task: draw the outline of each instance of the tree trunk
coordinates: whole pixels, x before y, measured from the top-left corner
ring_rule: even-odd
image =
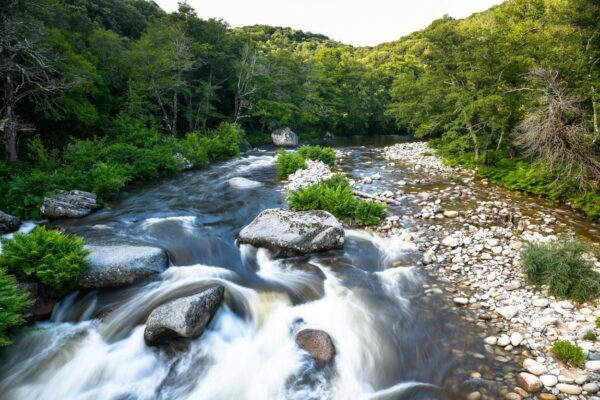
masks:
[[[4,135],[6,158],[9,163],[13,163],[17,161],[18,156],[17,149],[17,135],[18,131],[15,107],[15,99],[13,89],[13,85],[9,74],[6,74],[4,81],[5,111],[5,120]]]
[[[176,135],[177,131],[177,126],[178,120],[177,122],[178,116],[178,94],[176,90],[175,89],[173,96],[173,110],[172,123],[172,127],[171,131],[172,135]]]
[[[478,161],[480,156],[480,152],[478,138],[476,133],[473,128],[471,124],[469,124],[468,127],[468,131],[474,146],[475,157],[475,161]]]

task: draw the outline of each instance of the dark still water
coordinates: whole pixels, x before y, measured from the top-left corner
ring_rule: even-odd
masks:
[[[432,290],[433,283],[413,264],[420,258],[415,246],[398,238],[382,238],[363,231],[347,229],[345,249],[292,259],[273,259],[266,251],[236,244],[236,234],[263,209],[284,206],[284,194],[275,174],[275,151],[254,150],[237,159],[200,171],[192,171],[159,183],[134,190],[107,208],[82,219],[57,223],[92,244],[134,244],[158,246],[167,249],[173,265],[154,281],[124,289],[73,293],[55,308],[52,319],[21,335],[16,344],[0,352],[0,399],[105,399],[109,400],[179,399],[460,399],[473,390],[486,391],[494,399],[496,387],[485,380],[468,378],[475,370],[493,380],[494,362],[485,358],[482,341],[449,305],[441,290]],[[217,283],[226,287],[226,300],[201,338],[164,348],[149,348],[143,343],[144,322],[153,308],[169,300],[196,293]],[[403,138],[382,136],[366,142],[361,138],[332,142],[350,155],[340,160],[340,168],[354,178],[382,170],[382,147]],[[294,334],[299,326],[327,331],[335,343],[337,355],[332,367],[318,367],[295,345]],[[243,177],[263,183],[259,189],[238,189],[228,183],[232,177]],[[409,205],[392,209],[391,213],[409,215],[414,211]],[[405,171],[399,165],[392,174],[400,180]],[[405,229],[416,229],[408,221]]]

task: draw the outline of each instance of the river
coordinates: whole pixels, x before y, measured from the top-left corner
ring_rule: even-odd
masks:
[[[481,335],[450,305],[442,284],[415,266],[421,255],[413,243],[347,228],[345,249],[301,257],[273,260],[266,251],[236,244],[236,234],[263,209],[285,206],[283,187],[275,175],[275,149],[252,150],[240,158],[145,186],[132,188],[108,207],[79,220],[60,221],[55,224],[93,244],[132,244],[158,246],[167,249],[172,266],[153,281],[123,289],[74,292],[57,305],[50,319],[21,334],[14,345],[1,350],[0,398],[10,400],[47,399],[94,399],[121,400],[170,399],[460,399],[476,388],[494,399],[501,385],[481,387],[482,382],[472,376],[486,375],[488,383],[501,380],[503,367],[485,352]],[[144,323],[151,310],[165,301],[196,293],[219,283],[227,289],[225,301],[200,339],[161,348],[146,347],[143,336]],[[402,138],[386,137],[369,140],[355,139],[333,143],[348,155],[340,161],[340,169],[353,178],[380,172],[398,179],[415,173],[400,165],[386,171],[381,148]],[[336,360],[330,367],[320,367],[295,346],[293,331],[299,325],[323,330],[331,336],[336,348]],[[243,177],[263,183],[258,189],[236,189],[227,184],[231,177]],[[391,207],[390,213],[409,216],[417,210],[413,203]],[[409,218],[403,220],[405,230],[419,229]],[[375,185],[379,190],[392,182],[385,179]],[[423,189],[446,182],[423,182]],[[566,210],[564,218],[579,220]]]

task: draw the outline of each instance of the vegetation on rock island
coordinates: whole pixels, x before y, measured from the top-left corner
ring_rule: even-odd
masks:
[[[358,224],[368,226],[379,225],[382,218],[386,216],[387,207],[383,203],[360,200],[354,195],[347,178],[340,174],[336,174],[332,178],[289,193],[287,201],[291,208],[296,211],[326,210],[338,218],[347,222],[354,222]]]
[[[284,179],[298,170],[306,168],[306,160],[320,161],[328,165],[334,165],[336,160],[336,154],[332,148],[328,147],[306,145],[301,147],[300,147],[296,153],[292,152],[280,151],[278,154],[276,164],[277,173],[279,177]]]

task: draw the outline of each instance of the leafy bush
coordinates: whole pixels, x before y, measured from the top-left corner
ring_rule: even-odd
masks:
[[[292,152],[280,151],[277,157],[276,168],[278,176],[282,178],[286,178],[297,170],[306,168],[306,163],[304,158],[298,154]]]
[[[594,260],[589,256],[595,252],[593,247],[577,239],[562,237],[555,242],[535,244],[530,244],[523,249],[521,256],[521,261],[524,271],[527,275],[529,283],[539,286],[544,285],[548,286],[550,294],[559,298],[567,298],[582,302],[598,297],[600,293],[600,276],[594,269]]]
[[[353,193],[348,180],[342,174],[336,174],[331,178],[316,184],[311,185],[303,189],[290,192],[287,201],[292,210],[299,211],[324,210],[329,212],[338,218],[345,221],[349,221],[353,220],[358,223],[365,225],[378,225],[385,214],[385,205],[378,203],[371,203],[364,201],[359,201]]]
[[[311,146],[307,145],[299,148],[297,153],[305,159],[316,160],[321,161],[326,164],[331,165],[335,164],[336,159],[336,155],[333,149],[328,147],[317,146]]]
[[[76,189],[91,191],[97,194],[100,202],[106,201],[110,196],[119,192],[127,184],[133,181],[152,180],[178,172],[183,168],[182,155],[196,165],[203,166],[211,161],[220,160],[239,155],[241,146],[244,145],[243,132],[237,125],[224,123],[214,130],[204,135],[193,133],[188,135],[184,140],[162,134],[155,129],[149,128],[139,121],[132,121],[119,115],[116,125],[123,130],[115,133],[113,139],[85,140],[77,140],[67,145],[62,153],[44,148],[39,138],[34,138],[28,145],[28,163],[22,162],[11,165],[0,162],[0,209],[25,219],[36,219],[40,217],[39,209],[44,197],[59,189],[69,190]]]
[[[3,268],[0,268],[0,347],[11,343],[8,334],[12,328],[16,327],[22,324],[26,321],[27,316],[24,312],[31,304],[27,293],[18,289],[16,279],[12,276],[7,274]]]
[[[600,329],[600,317],[597,317],[595,321],[595,324],[596,328]]]
[[[65,235],[55,230],[48,230],[43,227],[38,227],[28,235],[17,233],[13,239],[2,239],[2,252],[0,256],[0,268],[4,268],[21,280],[36,280],[47,286],[50,295],[57,298],[62,297],[76,287],[76,280],[87,265],[86,257],[90,252],[84,249],[82,240],[75,236]]]
[[[568,341],[564,340],[560,340],[555,342],[552,348],[553,352],[559,360],[566,364],[573,366],[578,366],[582,364],[585,360],[585,356],[582,349],[579,346],[575,345]]]
[[[185,156],[196,165],[202,166],[207,164],[210,161],[223,160],[240,155],[240,148],[244,143],[243,136],[243,132],[236,124],[222,123],[217,129],[206,134],[201,134],[196,132],[188,133],[185,139]]]
[[[354,214],[355,221],[361,224],[369,226],[372,225],[378,225],[385,216],[387,211],[386,205],[380,202],[373,202],[361,200],[357,205]]]
[[[584,340],[591,341],[593,342],[597,340],[597,335],[593,332],[587,332],[583,337]]]

